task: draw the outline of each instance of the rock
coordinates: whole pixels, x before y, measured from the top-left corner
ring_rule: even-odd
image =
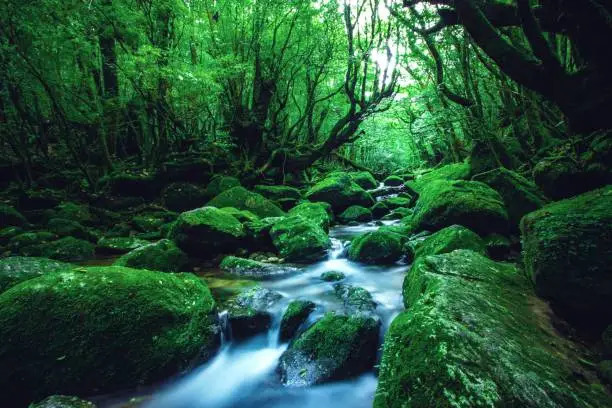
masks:
[[[241,210],[231,207],[224,207],[226,208],[221,208],[221,210],[233,216],[237,219],[242,223],[249,222],[255,222],[259,220],[259,217],[250,211],[245,210]]]
[[[251,192],[242,187],[238,186],[224,191],[207,203],[207,205],[219,208],[229,207],[233,207],[240,210],[247,210],[261,218],[268,217],[276,217],[285,215],[284,211],[280,209],[277,205],[260,194]]]
[[[545,159],[536,164],[533,170],[533,176],[536,184],[542,189],[546,196],[554,200],[558,200],[574,196],[585,192],[595,187],[591,183],[589,173],[582,170],[576,161],[568,157],[558,157]]]
[[[353,240],[349,249],[348,255],[349,259],[370,264],[390,264],[399,260],[402,255],[402,237],[396,233],[381,227],[381,229],[361,235]]]
[[[483,255],[487,254],[484,240],[479,236],[470,230],[460,225],[454,225],[445,228],[427,237],[423,240],[416,243],[413,247],[413,253],[408,257],[412,260],[425,256],[437,255],[451,252],[457,249],[468,249]]]
[[[166,239],[139,247],[122,256],[115,261],[114,265],[123,266],[139,269],[145,269],[166,272],[175,272],[184,271],[188,263],[188,257],[183,251],[179,249],[173,241]]]
[[[23,281],[30,279],[49,273],[68,270],[74,266],[67,263],[57,261],[45,258],[14,256],[0,259],[0,293]]]
[[[482,182],[488,185],[499,193],[503,199],[508,213],[510,224],[514,231],[518,231],[520,221],[525,214],[532,212],[540,208],[546,204],[547,200],[537,186],[517,173],[503,168],[499,168],[494,170],[474,176],[473,180]]]
[[[375,318],[364,316],[348,316],[328,313],[299,336],[281,356],[279,368],[283,384],[294,387],[301,387],[354,377],[371,369],[376,359],[380,324]]]
[[[304,324],[310,315],[314,310],[316,306],[312,301],[302,300],[297,300],[290,302],[282,317],[280,327],[280,341],[288,341],[293,338],[302,324]]]
[[[99,239],[96,247],[96,251],[103,254],[115,255],[117,254],[121,255],[143,246],[150,244],[149,241],[132,237],[104,237]]]
[[[38,254],[40,250],[39,246],[57,239],[57,235],[47,231],[35,231],[31,232],[27,232],[19,234],[10,239],[7,247],[15,253],[28,254],[26,253]]]
[[[297,188],[286,186],[274,186],[258,185],[254,187],[253,191],[271,200],[275,200],[276,201],[286,199],[300,200],[302,196],[301,192]]]
[[[416,176],[414,180],[407,183],[407,185],[417,192],[420,193],[422,189],[431,183],[432,181],[443,180],[453,181],[454,180],[465,180],[470,177],[471,169],[470,164],[466,162],[447,165],[420,175]]]
[[[45,188],[35,188],[21,191],[19,198],[17,207],[22,211],[43,210],[52,208],[56,206],[65,199],[66,194],[65,191],[61,191]]]
[[[19,212],[12,207],[4,204],[0,204],[0,228],[2,229],[8,227],[22,227],[26,225],[27,221],[25,217]]]
[[[84,261],[94,257],[95,250],[93,244],[87,241],[71,237],[66,237],[55,241],[38,245],[38,251],[40,256],[61,261],[72,262]]]
[[[400,177],[398,176],[392,175],[386,178],[385,178],[383,182],[385,186],[393,186],[391,187],[399,186],[404,184],[404,180]]]
[[[8,244],[10,240],[16,236],[21,234],[25,232],[24,231],[23,228],[14,226],[10,227],[8,227],[1,229],[0,230],[0,246],[3,246]]]
[[[74,221],[82,224],[89,225],[95,220],[90,208],[87,204],[84,204],[66,201],[59,204],[52,210],[49,213],[48,219],[57,218]]]
[[[85,227],[78,222],[72,220],[59,218],[54,218],[48,221],[47,227],[49,231],[61,237],[65,237],[70,236],[81,239],[91,241],[97,241],[96,235],[94,234]]]
[[[219,335],[214,301],[207,287],[192,274],[170,274],[112,266],[108,267],[84,268],[48,274],[21,283],[0,294],[0,336],[3,340],[0,350],[0,386],[4,391],[3,398],[22,404],[52,394],[97,395],[158,382],[189,367],[195,362],[203,362],[209,359],[219,347]]]
[[[333,213],[329,204],[322,202],[310,203],[312,202],[307,202],[300,204],[290,210],[288,214],[291,216],[299,216],[307,220],[312,221],[319,225],[323,230],[328,231],[330,225],[333,220]]]
[[[132,218],[132,223],[138,231],[146,233],[153,232],[159,232],[163,225],[168,223],[173,222],[177,219],[177,214],[172,212],[164,211],[151,211],[136,216]]]
[[[349,175],[353,181],[358,185],[365,190],[376,189],[379,185],[379,184],[369,171],[362,171],[360,172],[355,172],[349,173]]]
[[[88,401],[82,400],[76,397],[59,395],[55,395],[45,399],[42,401],[35,404],[31,404],[29,408],[96,408],[96,405]]]
[[[319,260],[326,256],[328,250],[331,246],[331,242],[326,232],[316,224],[299,216],[291,216],[283,219],[278,222],[271,228],[270,233],[273,243],[282,257],[291,262],[311,262]]]
[[[373,315],[376,305],[371,294],[363,288],[351,285],[339,283],[335,283],[334,288],[335,293],[344,303],[344,307],[346,315]]]
[[[194,184],[180,182],[178,183],[172,183],[165,188],[162,194],[162,199],[165,207],[171,211],[182,212],[202,207],[209,200],[205,190]]]
[[[397,196],[399,197],[395,197],[389,198],[383,201],[390,210],[401,208],[408,208],[413,207],[416,202],[416,196],[414,200],[412,198]]]
[[[194,256],[209,257],[224,249],[233,249],[241,239],[246,237],[245,231],[241,223],[236,218],[217,208],[213,207],[205,207],[182,213],[170,230],[168,237],[176,242],[179,247],[188,254]]]
[[[323,273],[322,273],[320,277],[321,279],[327,282],[335,282],[343,280],[347,277],[344,273],[336,271],[328,271]]]
[[[228,302],[228,307],[229,321],[233,339],[240,340],[259,334],[264,333],[269,330],[272,324],[272,315],[268,310],[273,306],[283,297],[280,293],[256,286],[241,293],[236,297]]]
[[[273,243],[270,235],[270,231],[275,224],[285,217],[268,217],[250,222],[246,222],[243,224],[249,241],[249,248],[254,249],[276,251],[276,249]]]
[[[517,255],[521,252],[520,243],[515,244],[508,238],[502,235],[498,234],[492,234],[484,238],[488,256],[493,259],[501,261],[503,260],[507,260],[512,257],[514,251]],[[515,245],[517,247],[515,251]]]
[[[241,277],[253,277],[262,278],[277,277],[280,275],[285,275],[294,273],[299,270],[296,268],[268,263],[258,261],[234,256],[226,256],[221,263],[220,267],[224,272]]]
[[[118,171],[102,178],[99,183],[108,186],[111,194],[121,196],[128,196],[141,197],[147,199],[153,199],[159,196],[163,186],[156,173],[124,171]]]
[[[612,321],[612,185],[573,198],[553,203],[525,216],[521,222],[524,262],[527,273],[534,279],[537,293],[552,302],[553,306],[578,323],[598,325],[604,327]]]
[[[511,143],[502,143],[501,140],[494,136],[485,140],[474,140],[472,150],[470,154],[470,164],[472,176],[483,173],[496,169],[501,166],[510,169],[514,169],[518,167],[522,164],[518,158],[511,152]],[[522,151],[519,145],[517,151]]]
[[[462,225],[481,235],[498,232],[502,233],[508,230],[508,217],[502,197],[494,190],[483,183],[471,181],[455,181],[435,180],[423,188],[414,210],[412,223],[416,231],[425,230],[435,231],[455,224]]]
[[[383,217],[382,216],[382,220],[401,220],[405,218],[410,217],[412,216],[414,212],[412,209],[406,208],[401,208],[401,207],[394,210],[388,214]]]
[[[584,370],[579,365],[578,346],[559,336],[551,323],[546,303],[535,297],[530,283],[514,265],[491,261],[483,256],[469,250],[459,250],[446,254],[419,258],[406,276],[403,293],[406,310],[394,319],[385,337],[383,356],[380,364],[379,381],[374,404],[374,408],[427,407],[566,407],[609,406],[612,402],[608,394],[584,381],[582,376],[573,374]]]
[[[342,175],[336,175],[328,177],[318,183],[308,190],[306,194],[306,198],[312,201],[322,201],[330,204],[336,214],[340,213],[352,205],[358,205],[366,207],[371,207],[375,202],[369,193],[368,193],[351,179],[349,175],[344,174]]]
[[[170,160],[163,163],[164,178],[170,181],[182,182],[184,181],[191,182],[199,182],[208,181],[213,170],[214,165],[200,152],[187,152],[172,156]]]
[[[378,201],[375,205],[371,207],[371,211],[374,219],[379,219],[383,217],[389,213],[390,209],[387,204],[383,201]]]
[[[212,198],[217,196],[223,192],[230,189],[234,187],[241,186],[240,182],[237,178],[233,177],[223,176],[215,176],[206,187],[206,192],[207,196]]]
[[[346,224],[350,222],[363,222],[372,220],[372,212],[367,208],[357,205],[349,207],[344,211],[338,217],[339,222]]]

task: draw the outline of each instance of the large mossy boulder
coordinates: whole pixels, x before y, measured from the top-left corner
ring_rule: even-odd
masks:
[[[362,188],[366,190],[376,189],[379,185],[379,184],[370,172],[366,171],[357,172],[348,173],[353,181]]]
[[[46,258],[14,256],[0,259],[0,293],[23,281],[31,279],[49,273],[68,270],[72,267],[70,264]]]
[[[409,245],[409,258],[414,259],[425,256],[437,255],[451,252],[458,249],[468,249],[483,255],[487,254],[486,247],[486,243],[482,238],[472,231],[460,225],[455,225],[445,228],[429,236],[422,240],[418,240],[414,245]]]
[[[219,265],[223,271],[235,276],[255,278],[267,278],[290,274],[297,272],[297,268],[281,265],[272,264],[234,256],[226,256]]]
[[[291,262],[299,262],[306,263],[316,261],[325,257],[329,248],[331,247],[331,242],[326,232],[316,223],[299,216],[289,216],[274,224],[270,231],[270,235],[274,245],[283,258]]]
[[[392,323],[385,337],[383,356],[380,364],[379,381],[374,404],[375,408],[438,407],[589,407],[610,406],[612,401],[601,386],[587,384],[585,377],[574,374],[585,370],[577,364],[580,358],[577,346],[558,336],[548,317],[547,305],[535,296],[528,280],[514,265],[495,262],[472,251],[459,250],[447,254],[419,258],[412,267],[404,282],[404,301],[407,310],[399,314]]]
[[[384,179],[383,184],[386,186],[396,187],[404,184],[404,181],[402,177],[395,175],[391,175]]]
[[[328,313],[299,336],[281,356],[279,368],[281,375],[281,381],[286,385],[295,387],[306,386],[354,377],[371,369],[375,363],[377,353],[380,323],[375,318],[366,316],[346,316],[332,313]]]
[[[304,202],[291,209],[288,214],[291,216],[299,216],[303,218],[314,222],[327,232],[333,219],[333,213],[329,204],[322,202]]]
[[[40,256],[52,259],[69,262],[76,262],[88,260],[94,257],[95,251],[94,245],[88,241],[83,240],[72,237],[66,237],[58,240],[38,245],[38,250],[37,252]]]
[[[114,264],[120,266],[124,266],[139,269],[146,269],[167,272],[175,272],[184,271],[188,263],[188,257],[174,242],[168,239],[162,239],[162,240],[139,247],[120,257]]]
[[[165,207],[169,210],[178,212],[182,212],[202,207],[208,201],[209,197],[204,189],[196,185],[189,183],[177,182],[169,185],[165,188],[162,194],[162,199]]]
[[[242,340],[260,334],[267,332],[271,327],[273,322],[273,315],[270,310],[282,299],[282,294],[259,286],[255,286],[243,291],[226,303],[232,338],[236,340]]]
[[[21,283],[0,294],[0,365],[4,368],[0,373],[0,387],[4,390],[3,399],[15,402],[16,406],[40,399],[50,394],[63,394],[84,396],[105,393],[135,387],[160,381],[189,367],[196,361],[205,361],[215,353],[219,345],[219,339],[215,303],[207,287],[192,274],[169,274],[114,266],[110,267],[84,268],[48,274]]]
[[[293,199],[298,200],[302,198],[301,192],[296,188],[288,186],[284,186],[280,185],[278,186],[258,185],[254,187],[253,191],[271,200]]]
[[[12,207],[4,204],[0,204],[0,229],[8,227],[21,227],[27,224],[26,218],[18,211]]]
[[[205,190],[208,197],[211,198],[215,197],[225,191],[230,189],[234,187],[241,186],[240,182],[237,178],[228,176],[215,176],[210,182],[207,186]]]
[[[362,222],[371,221],[373,217],[371,210],[361,206],[355,205],[349,207],[341,213],[338,217],[338,221],[341,223],[346,224],[354,222]]]
[[[465,180],[469,178],[471,170],[470,163],[465,162],[447,165],[430,171],[426,173],[417,175],[414,180],[407,183],[414,191],[420,193],[422,189],[432,182],[438,180],[447,180],[451,181],[456,180]]]
[[[31,231],[29,232],[24,232],[16,235],[9,239],[8,244],[8,248],[14,253],[25,255],[36,255],[40,253],[42,245],[54,241],[58,239],[58,236],[48,231]]]
[[[488,185],[499,193],[503,199],[509,216],[510,225],[514,230],[518,230],[520,221],[525,214],[532,212],[540,208],[546,204],[547,200],[544,195],[536,185],[517,173],[503,168],[499,168],[494,170],[474,176],[473,180],[482,182]]]
[[[242,239],[246,237],[245,230],[241,222],[231,215],[215,207],[204,207],[197,209],[182,213],[172,227],[168,235],[169,238],[175,241],[178,247],[190,255],[206,258],[223,249],[235,249],[235,245]]]
[[[391,230],[382,227],[381,229],[361,235],[353,240],[349,249],[348,256],[350,260],[371,264],[390,264],[399,260],[403,254],[402,249],[403,239],[401,235]]]
[[[472,181],[455,181],[437,180],[430,183],[422,189],[412,217],[412,224],[416,231],[426,230],[435,231],[451,225],[462,225],[481,235],[498,232],[502,233],[508,231],[508,215],[502,198],[495,190],[483,183]]]
[[[321,201],[329,203],[336,214],[340,213],[352,205],[359,205],[365,207],[371,207],[374,203],[372,196],[361,187],[353,181],[349,175],[336,173],[324,179],[310,188],[306,194],[306,198],[312,201]]]
[[[217,196],[207,203],[207,205],[219,208],[230,207],[251,212],[259,217],[276,217],[285,215],[284,211],[278,207],[275,203],[260,194],[251,192],[243,187],[238,186],[227,190]]]
[[[316,306],[314,302],[307,300],[295,300],[290,302],[281,319],[279,335],[281,341],[288,341],[293,338],[299,329],[306,321],[312,312],[315,310]]]
[[[553,203],[525,216],[521,224],[525,270],[533,279],[539,295],[551,301],[554,307],[569,314],[578,322],[604,325],[612,323],[612,185],[573,198]]]

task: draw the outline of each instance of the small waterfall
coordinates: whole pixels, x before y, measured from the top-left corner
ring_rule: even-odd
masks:
[[[229,323],[229,314],[227,310],[222,310],[218,315],[218,319],[220,328],[221,342],[221,348],[225,347],[232,339],[231,330],[231,326]]]
[[[338,259],[344,255],[346,249],[347,243],[343,241],[336,238],[331,238],[332,247],[331,248],[329,252],[329,259],[332,260]]]

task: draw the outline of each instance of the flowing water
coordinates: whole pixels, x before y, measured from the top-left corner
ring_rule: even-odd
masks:
[[[151,408],[222,408],[253,407],[280,408],[320,408],[338,406],[349,408],[371,407],[377,381],[373,371],[354,379],[306,388],[290,388],[280,385],[276,371],[279,358],[289,345],[278,340],[280,318],[286,306],[291,300],[300,299],[312,300],[317,304],[317,308],[310,318],[308,324],[312,323],[326,311],[342,309],[342,302],[334,293],[332,283],[325,282],[320,279],[321,273],[332,270],[344,273],[347,278],[342,282],[366,288],[377,303],[376,313],[381,317],[383,324],[381,337],[396,314],[402,309],[401,286],[407,266],[366,266],[349,261],[346,257],[346,246],[354,236],[380,228],[375,223],[356,226],[340,226],[331,229],[330,234],[333,245],[327,260],[304,267],[299,273],[273,280],[262,281],[261,286],[282,293],[283,299],[275,307],[276,322],[266,334],[238,343],[231,341],[231,333],[225,333],[222,348],[218,355],[211,361],[176,381],[162,387],[144,407]],[[221,313],[221,322],[227,322],[227,313]]]

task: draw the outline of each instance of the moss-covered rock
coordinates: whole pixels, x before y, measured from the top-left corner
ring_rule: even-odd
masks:
[[[166,239],[165,239],[139,247],[120,257],[114,264],[119,266],[123,266],[140,269],[146,269],[167,272],[175,272],[184,271],[188,263],[188,257],[183,251],[179,249],[173,241]]]
[[[474,176],[473,180],[482,182],[490,186],[500,194],[504,201],[508,213],[510,224],[513,229],[518,231],[520,221],[525,214],[532,212],[540,208],[546,204],[547,200],[536,185],[517,173],[503,168],[499,168],[494,170]]]
[[[23,233],[24,229],[20,227],[14,226],[10,226],[12,227],[8,227],[0,229],[0,246],[4,246],[7,245],[10,240],[16,236]]]
[[[514,256],[516,258],[520,253],[521,249],[518,240],[511,240],[507,237],[499,234],[492,234],[483,238],[486,246],[488,256],[493,259],[502,261],[503,260],[508,260]]]
[[[281,341],[287,341],[293,338],[302,324],[307,320],[310,315],[314,310],[316,306],[314,302],[306,300],[297,300],[290,302],[281,319],[279,336]]]
[[[371,369],[375,361],[378,344],[379,330],[379,323],[375,318],[364,316],[348,316],[328,313],[299,336],[281,356],[279,368],[281,375],[281,380],[284,384],[292,386],[306,386],[353,377]]]
[[[389,264],[398,261],[402,255],[402,238],[398,233],[383,228],[359,236],[352,241],[348,254],[349,259],[370,264]]]
[[[349,173],[349,175],[353,181],[363,189],[368,190],[378,188],[379,184],[369,171],[362,171],[360,172],[355,172]]]
[[[57,218],[52,218],[47,224],[47,229],[51,232],[61,237],[65,237],[70,236],[81,239],[91,241],[97,241],[97,236],[88,229],[78,222],[69,219]]]
[[[326,256],[327,250],[331,247],[331,242],[326,232],[320,226],[313,222],[299,216],[291,216],[283,219],[278,222],[271,228],[270,233],[273,243],[282,257],[291,262],[310,262],[318,260]]]
[[[83,395],[99,394],[156,382],[189,367],[195,361],[205,361],[217,350],[219,343],[215,303],[207,287],[192,274],[169,274],[113,266],[109,267],[85,268],[47,274],[21,283],[0,294],[0,365],[4,368],[0,374],[0,386],[4,391],[3,397],[18,404],[36,400],[52,393]]]
[[[241,222],[231,215],[215,207],[203,207],[203,208],[192,210],[181,214],[170,230],[168,237],[176,242],[179,247],[190,255],[204,257],[208,257],[223,249],[233,249],[239,240],[245,238],[246,234]]]
[[[271,200],[292,199],[296,200],[300,200],[302,196],[301,192],[296,188],[288,186],[276,186],[258,185],[254,187],[253,191]]]
[[[251,212],[259,217],[275,217],[285,215],[284,211],[280,209],[277,205],[260,194],[251,192],[240,186],[228,189],[217,196],[207,203],[207,205],[219,208],[229,207],[233,207],[240,210],[246,210]]]
[[[577,346],[558,336],[548,317],[546,304],[538,299],[533,292],[529,281],[511,264],[497,263],[469,250],[458,250],[447,254],[419,258],[406,277],[404,284],[404,300],[407,310],[396,317],[385,337],[383,356],[380,365],[379,383],[374,403],[374,408],[439,407],[593,407],[611,405],[610,396],[596,386],[591,386],[573,373],[585,371],[578,364]]]
[[[234,187],[241,186],[240,182],[237,178],[228,176],[217,176],[212,179],[206,188],[206,192],[207,196],[211,198],[215,197],[225,191],[230,189]]]
[[[335,213],[339,213],[343,211],[347,208],[353,205],[358,205],[366,207],[370,207],[375,203],[370,194],[352,180],[349,175],[343,174],[330,176],[321,181],[308,190],[306,194],[306,198],[312,201],[321,201],[329,203],[332,207]]]
[[[346,278],[346,276],[344,273],[337,271],[326,271],[320,275],[320,277],[323,281],[330,282],[335,282],[340,281]]]
[[[140,247],[150,244],[149,241],[133,237],[103,237],[98,240],[96,247],[97,253],[112,255],[121,254],[125,254]]]
[[[550,158],[542,160],[534,167],[533,174],[535,182],[549,198],[556,200],[571,197],[589,190],[591,186],[588,173],[582,170],[576,161],[568,157],[562,157]]]
[[[95,218],[88,204],[77,203],[69,201],[65,201],[57,205],[54,209],[49,211],[49,219],[54,218],[66,219],[87,225],[92,223]]]
[[[70,264],[45,258],[33,257],[28,257],[14,256],[0,259],[0,293],[23,281],[37,277],[49,273],[68,270],[73,267]]]
[[[58,239],[58,236],[48,231],[33,231],[29,232],[26,232],[16,235],[9,240],[8,247],[12,252],[22,254],[38,254],[40,250],[39,246],[41,245]]]
[[[96,408],[96,405],[88,401],[83,400],[72,396],[55,395],[47,398],[35,404],[31,404],[28,408]]]
[[[425,256],[436,255],[452,252],[457,249],[468,249],[481,254],[485,256],[486,252],[485,241],[474,232],[460,225],[454,225],[445,228],[427,237],[423,240],[417,242],[412,248],[412,252],[408,258],[414,259]]]
[[[21,227],[27,225],[27,220],[22,214],[12,207],[4,204],[0,204],[0,228],[4,228],[8,227],[15,226]]]
[[[248,238],[248,248],[254,249],[276,251],[276,249],[273,243],[270,235],[270,231],[275,224],[285,217],[267,217],[250,222],[246,222],[243,224]]]
[[[148,199],[152,199],[158,197],[163,187],[157,174],[144,171],[117,171],[104,177],[100,181],[101,184],[107,186],[111,194],[122,196],[129,196],[142,197]]]
[[[391,210],[388,206],[384,201],[379,201],[373,206],[371,208],[372,215],[374,219],[379,219],[383,217],[388,214]]]
[[[222,270],[232,275],[243,277],[255,277],[259,278],[276,277],[280,275],[291,274],[297,272],[297,268],[281,265],[272,264],[234,256],[226,256],[221,262],[220,267]]]
[[[419,193],[425,187],[433,181],[440,180],[464,180],[470,178],[471,169],[470,164],[466,162],[447,165],[423,174],[417,175],[414,180],[407,183],[413,190]]]
[[[352,285],[340,283],[335,283],[334,288],[335,294],[343,301],[345,313],[352,316],[357,314],[362,315],[372,315],[376,306],[376,302],[374,301],[372,296],[366,289]]]
[[[209,197],[204,189],[196,185],[189,183],[180,183],[172,183],[165,188],[162,194],[162,199],[165,207],[171,211],[182,212],[202,207],[208,201]]]
[[[363,222],[372,220],[372,212],[367,208],[358,205],[354,205],[349,207],[338,216],[338,221],[341,223],[347,224],[351,222]]]
[[[166,211],[149,211],[132,217],[132,223],[136,230],[144,233],[155,232],[159,232],[163,225],[173,222],[177,219],[178,215],[177,213]]]
[[[40,256],[61,261],[72,262],[84,261],[94,257],[95,249],[93,244],[88,241],[83,240],[72,237],[65,237],[58,240],[38,245],[39,252]]]
[[[248,222],[255,222],[259,220],[258,216],[247,210],[240,210],[233,207],[224,207],[226,208],[221,208],[221,210],[233,216],[241,222],[243,223]]]
[[[415,230],[438,230],[455,224],[462,225],[481,235],[497,232],[505,232],[508,228],[508,217],[502,197],[494,190],[483,183],[471,181],[455,181],[435,180],[423,188],[414,210],[412,221]]]
[[[406,218],[411,218],[414,212],[413,209],[400,207],[393,210],[388,214],[381,218],[381,220],[402,220]]]
[[[521,224],[525,268],[534,281],[539,295],[551,301],[559,310],[571,314],[577,321],[597,323],[604,326],[612,322],[612,316],[609,312],[612,308],[612,185],[573,198],[553,203],[525,216]]]
[[[400,177],[395,175],[392,175],[385,178],[383,182],[385,186],[390,186],[394,187],[396,186],[400,186],[404,184],[404,180]]]
[[[398,196],[396,197],[389,198],[383,201],[387,207],[391,210],[397,209],[400,208],[409,208],[413,206],[416,201],[416,199],[413,200],[412,198]]]
[[[304,202],[291,209],[288,214],[291,216],[299,216],[303,218],[314,222],[327,232],[333,219],[333,213],[329,204],[322,202]]]
[[[256,286],[241,292],[239,295],[227,302],[229,321],[233,339],[240,340],[259,334],[264,333],[271,328],[273,317],[269,309],[275,305],[282,297],[280,293]]]

